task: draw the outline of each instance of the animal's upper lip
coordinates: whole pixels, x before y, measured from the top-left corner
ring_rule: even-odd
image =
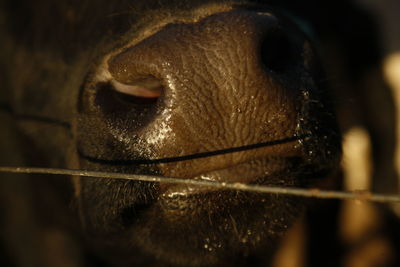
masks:
[[[192,178],[193,179],[224,183],[224,182],[235,183],[246,183],[244,184],[256,183],[266,177],[271,176],[275,173],[281,172],[288,164],[291,158],[259,158],[225,168],[211,171],[198,175]],[[219,187],[199,186],[187,184],[178,184],[167,188],[160,196],[162,198],[167,198],[188,197],[192,195],[221,190]]]
[[[295,136],[291,138],[280,139],[275,141],[240,147],[232,149],[234,152],[245,153],[240,157],[230,159],[218,169],[209,169],[207,162],[194,173],[189,177],[194,179],[225,183],[242,183],[246,184],[253,183],[257,183],[261,180],[266,179],[274,173],[279,172],[290,165],[289,161],[294,158],[300,158],[304,157],[302,145],[297,144],[305,139],[309,136]],[[179,184],[168,186],[163,185],[160,194],[160,198],[171,198],[182,197],[197,194],[220,190],[214,187],[200,186],[185,184]],[[254,153],[249,150],[258,148]]]

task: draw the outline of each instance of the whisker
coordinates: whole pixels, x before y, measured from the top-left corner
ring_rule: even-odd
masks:
[[[203,186],[221,189],[227,189],[251,192],[290,195],[312,198],[331,199],[347,199],[363,201],[382,202],[380,203],[400,202],[400,195],[380,194],[376,194],[366,191],[342,191],[322,190],[315,188],[305,189],[301,188],[268,186],[238,183],[229,183],[192,179],[156,176],[151,175],[131,174],[120,173],[65,169],[51,168],[12,167],[5,167],[0,167],[0,173],[15,173],[36,174],[59,175],[63,175],[87,177],[92,177],[110,179],[120,179],[137,181],[154,182],[177,184],[183,184],[197,186]]]
[[[160,158],[155,159],[133,160],[122,160],[124,159],[113,160],[103,159],[89,156],[85,154],[78,148],[78,153],[80,157],[91,162],[102,164],[113,165],[115,166],[128,165],[157,164],[162,163],[167,163],[178,162],[221,155],[250,150],[278,145],[296,141],[303,141],[307,139],[313,137],[309,134],[304,134],[302,135],[294,136],[281,139],[240,146],[227,148],[226,149],[214,150],[181,156]]]
[[[71,124],[65,121],[59,120],[55,118],[47,117],[38,115],[24,114],[17,113],[11,106],[0,102],[0,112],[3,113],[8,114],[8,115],[13,117],[15,120],[20,121],[33,121],[39,123],[43,123],[53,125],[59,127],[61,127],[69,131],[71,130]]]

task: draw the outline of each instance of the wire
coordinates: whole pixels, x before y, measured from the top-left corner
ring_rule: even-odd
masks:
[[[366,191],[338,191],[322,190],[314,188],[309,189],[286,187],[281,187],[235,183],[230,183],[218,182],[194,179],[154,176],[150,175],[132,174],[93,171],[51,168],[10,167],[5,167],[0,167],[0,173],[15,173],[36,174],[63,175],[89,177],[94,177],[108,179],[119,179],[139,181],[167,183],[192,185],[197,186],[203,186],[216,188],[236,190],[252,192],[291,195],[313,198],[336,199],[347,199],[363,201],[382,202],[380,203],[400,202],[400,195],[376,194]]]

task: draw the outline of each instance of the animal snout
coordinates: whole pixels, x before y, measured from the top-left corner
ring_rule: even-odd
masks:
[[[322,83],[321,73],[313,48],[307,37],[289,20],[263,8],[257,9],[221,6],[218,12],[195,11],[199,16],[178,16],[171,20],[147,27],[132,35],[127,35],[96,67],[87,77],[79,98],[77,129],[77,145],[79,152],[79,167],[202,180],[224,183],[240,183],[277,186],[308,186],[328,177],[336,169],[340,155],[340,140],[335,120]],[[260,229],[259,239],[253,245],[261,247],[268,240],[276,218],[282,218],[282,224],[291,223],[287,210],[300,210],[301,202],[288,202],[290,197],[265,196],[260,194],[178,184],[86,180],[81,180],[81,202],[89,224],[103,235],[119,227],[130,237],[129,244],[151,244],[166,258],[171,247],[165,240],[173,240],[176,245],[173,251],[185,258],[193,251],[204,253],[203,241],[211,236],[221,244],[222,251],[211,261],[224,258],[225,251],[242,251],[241,246],[229,238],[235,231],[235,221],[244,221],[246,229]],[[254,222],[254,213],[262,218]],[[196,236],[195,242],[190,241],[191,236]],[[114,201],[116,196],[123,201]]]
[[[268,12],[254,12],[242,10],[237,10],[215,14],[192,22],[178,22],[167,24],[155,33],[139,40],[135,40],[108,57],[105,65],[107,72],[109,90],[99,86],[96,101],[104,115],[114,121],[116,116],[127,120],[142,121],[134,127],[135,134],[146,146],[145,150],[152,151],[153,157],[166,158],[182,156],[220,150],[295,137],[299,122],[300,97],[303,86],[301,77],[310,75],[309,66],[312,62],[312,52],[306,37],[292,24]],[[194,165],[195,173],[183,163],[170,164],[161,171],[166,175],[189,177],[216,169],[220,169],[251,160],[258,157],[275,156],[293,156],[295,149],[294,143],[288,148],[261,149],[257,151],[244,151],[214,158],[205,158],[189,163]],[[110,90],[123,102],[110,100]]]

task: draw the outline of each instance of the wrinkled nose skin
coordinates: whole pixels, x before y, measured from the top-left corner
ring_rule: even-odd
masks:
[[[108,56],[101,68],[89,76],[81,94],[77,131],[80,168],[152,174],[176,177],[202,179],[224,182],[237,182],[270,185],[309,186],[325,178],[335,169],[340,155],[339,136],[332,111],[326,98],[326,89],[319,84],[322,79],[319,63],[309,41],[294,24],[270,12],[249,10],[232,10],[211,15],[191,22],[178,22],[166,25],[151,35],[129,44]],[[88,178],[78,181],[80,206],[86,224],[94,237],[112,236],[109,249],[115,249],[120,254],[133,256],[139,253],[177,264],[215,264],[240,260],[247,257],[266,257],[267,251],[301,211],[302,201],[293,197],[227,191],[180,185],[109,181]],[[153,98],[139,97],[117,92],[115,84],[146,87],[157,85],[162,95]]]

